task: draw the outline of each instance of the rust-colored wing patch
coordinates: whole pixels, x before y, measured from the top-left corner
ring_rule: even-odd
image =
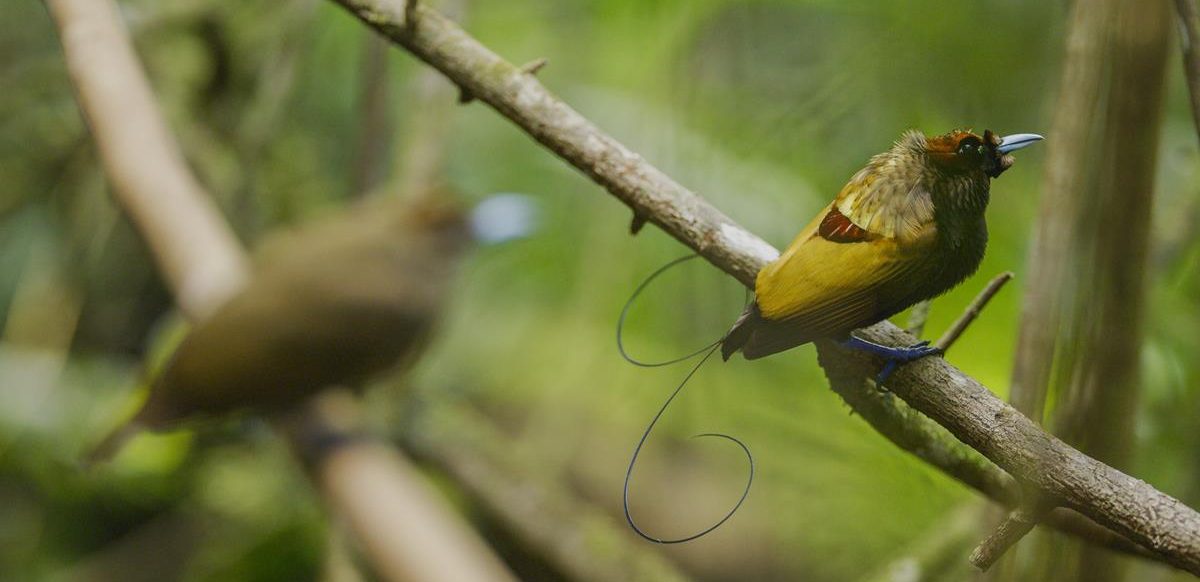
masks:
[[[826,240],[837,243],[865,242],[876,238],[867,230],[855,224],[834,205],[821,222],[817,233]]]

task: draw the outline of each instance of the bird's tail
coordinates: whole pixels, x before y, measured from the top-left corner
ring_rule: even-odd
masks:
[[[633,292],[622,310],[617,327],[617,343],[620,354],[627,361],[640,367],[660,367],[702,356],[665,400],[644,430],[633,452],[626,472],[623,490],[623,506],[627,523],[636,534],[649,541],[662,544],[673,544],[687,542],[703,536],[718,528],[736,513],[748,496],[754,476],[754,459],[748,447],[736,437],[720,433],[705,433],[694,436],[701,437],[716,437],[729,441],[739,447],[747,458],[749,474],[745,487],[740,498],[724,516],[708,527],[694,534],[674,539],[666,539],[651,535],[639,526],[633,518],[630,506],[630,489],[633,472],[641,451],[656,424],[670,405],[701,367],[721,348],[723,356],[728,359],[725,349],[729,346],[740,346],[747,341],[751,327],[744,324],[748,313],[757,314],[757,308],[752,304],[729,332],[718,339],[687,355],[662,362],[647,362],[635,359],[626,352],[623,342],[623,327],[629,311],[635,300],[648,285],[660,275],[676,265],[695,258],[700,255],[689,255],[672,261],[661,267],[645,279]],[[748,331],[740,331],[743,327]]]
[[[623,333],[624,326],[629,312],[638,297],[657,277],[679,264],[700,257],[696,254],[691,254],[672,260],[655,271],[639,284],[630,296],[623,308],[618,319],[616,331],[617,346],[621,357],[631,364],[641,367],[661,367],[685,361],[704,354],[723,342],[726,336],[724,336],[694,351],[682,356],[665,361],[655,362],[649,362],[637,359],[630,355],[624,346]]]
[[[743,348],[750,339],[755,329],[761,321],[761,314],[758,307],[757,302],[751,302],[735,322],[731,328],[721,340],[721,353],[723,360],[727,361],[731,356]]]
[[[122,423],[112,430],[100,441],[95,445],[81,458],[80,462],[83,468],[89,470],[109,461],[116,455],[131,438],[147,428],[145,424],[136,416],[134,418]]]

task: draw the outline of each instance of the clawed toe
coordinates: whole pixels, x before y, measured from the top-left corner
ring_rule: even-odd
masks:
[[[940,355],[944,352],[941,349],[933,346],[929,346],[927,341],[907,348],[907,354],[902,358],[904,362],[909,362],[929,356]]]

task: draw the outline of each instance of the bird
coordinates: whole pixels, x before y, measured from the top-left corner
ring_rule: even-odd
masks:
[[[495,243],[523,236],[533,228],[535,210],[526,198],[511,194],[491,197],[467,212],[446,192],[410,198],[371,200],[339,216],[278,235],[259,249],[249,283],[207,318],[193,327],[151,383],[147,397],[134,415],[115,429],[83,459],[88,467],[113,456],[129,438],[145,430],[164,431],[192,419],[218,416],[241,410],[268,413],[286,409],[330,385],[360,386],[370,378],[413,361],[423,349],[448,296],[461,258],[472,242]]]
[[[882,321],[919,302],[939,296],[974,274],[984,257],[988,236],[985,212],[989,203],[991,182],[1014,164],[1012,153],[1044,139],[1039,134],[1021,133],[1000,137],[988,129],[982,136],[964,128],[932,137],[916,130],[906,131],[890,149],[871,158],[777,258],[760,270],[755,279],[754,298],[720,342],[723,360],[739,352],[750,361],[824,338],[881,356],[887,362],[878,380],[883,380],[897,365],[941,353],[926,342],[904,347],[883,346],[852,335],[852,331]]]
[[[724,433],[703,433],[697,436],[719,437],[738,446],[746,457],[750,472],[740,498],[719,520],[697,533],[669,540],[649,534],[637,524],[630,510],[630,484],[637,459],[653,428],[690,379],[718,349],[726,362],[739,351],[748,360],[763,358],[817,340],[831,340],[884,358],[884,366],[875,378],[879,387],[899,365],[941,353],[927,342],[901,347],[884,346],[855,336],[852,332],[891,317],[916,303],[945,293],[972,275],[983,259],[988,237],[985,213],[989,202],[991,181],[1014,165],[1012,153],[1044,139],[1039,134],[1021,133],[1000,137],[988,129],[981,136],[968,129],[958,129],[933,137],[916,130],[906,131],[890,149],[871,158],[777,258],[757,272],[753,299],[722,337],[692,353],[662,362],[644,362],[626,354],[621,333],[629,307],[646,286],[668,269],[698,255],[685,256],[668,263],[647,277],[628,299],[617,322],[617,348],[624,360],[642,367],[659,367],[702,356],[665,400],[636,443],[624,477],[623,504],[627,525],[643,539],[660,544],[684,543],[709,534],[730,519],[746,499],[754,479],[754,459],[745,442]]]

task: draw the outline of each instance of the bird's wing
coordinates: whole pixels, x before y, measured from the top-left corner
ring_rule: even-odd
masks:
[[[924,200],[890,201],[876,193],[871,175],[859,173],[832,204],[800,234],[779,259],[760,272],[756,285],[756,300],[761,317],[741,351],[749,359],[766,356],[823,337],[837,336],[888,317],[907,306],[928,265],[927,256],[937,234],[931,211],[924,213]],[[929,196],[917,188],[900,196]],[[894,210],[906,206],[910,211],[896,219]]]
[[[932,199],[923,183],[918,164],[903,163],[889,153],[875,157],[843,187],[832,206],[856,225],[877,237],[898,239],[901,243],[913,241],[923,235],[924,228],[934,220],[934,208]]]

